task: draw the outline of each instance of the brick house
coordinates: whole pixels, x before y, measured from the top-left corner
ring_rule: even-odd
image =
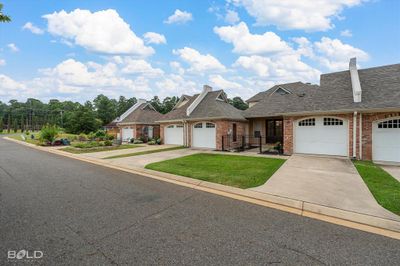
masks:
[[[213,91],[211,87],[205,85],[202,92],[193,96],[183,95],[172,111],[163,116],[163,118],[157,121],[160,125],[161,136],[163,143],[168,144],[183,145],[189,147],[221,150],[223,146],[223,138],[230,138],[232,143],[238,142],[236,137],[244,135],[248,131],[247,127],[248,123],[246,119],[242,116],[242,111],[237,109],[230,104],[223,90]]]
[[[295,153],[318,154],[347,156],[353,158],[386,162],[400,162],[400,64],[391,65],[358,70],[356,66],[356,59],[350,59],[349,70],[321,75],[320,86],[299,82],[276,85],[267,91],[259,93],[248,100],[250,108],[242,114],[249,120],[249,134],[255,136],[261,136],[264,143],[283,143],[284,153],[289,155]]]
[[[144,139],[144,141],[154,138],[160,138],[160,125],[154,121],[161,119],[163,115],[156,111],[152,105],[145,100],[139,99],[137,103],[134,105],[118,118],[116,119],[116,123],[119,129],[118,137],[124,141],[128,141],[133,138],[134,139]]]

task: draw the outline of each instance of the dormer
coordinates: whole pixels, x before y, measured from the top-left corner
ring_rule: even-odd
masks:
[[[349,68],[351,79],[352,88],[353,94],[353,101],[356,103],[358,103],[362,101],[362,91],[356,63],[356,58],[351,58],[349,64]]]
[[[276,94],[285,95],[290,94],[292,93],[288,90],[280,86],[281,87],[279,87],[272,93],[278,93]]]

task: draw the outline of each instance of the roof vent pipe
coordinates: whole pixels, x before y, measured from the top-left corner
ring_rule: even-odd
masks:
[[[356,104],[357,103],[361,102],[362,98],[362,91],[359,77],[356,62],[356,58],[351,58],[349,64],[349,68],[350,72],[351,80],[353,95],[353,100]]]

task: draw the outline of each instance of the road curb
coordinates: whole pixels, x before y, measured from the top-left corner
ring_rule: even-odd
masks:
[[[400,240],[400,221],[393,220],[339,209],[275,195],[237,188],[199,180],[151,170],[139,168],[129,168],[115,165],[105,164],[103,160],[99,159],[83,157],[77,155],[54,149],[50,149],[10,138],[4,136],[4,139],[39,150],[86,162],[130,173],[137,174],[158,180],[194,189],[259,205],[276,209],[310,218],[344,226]]]

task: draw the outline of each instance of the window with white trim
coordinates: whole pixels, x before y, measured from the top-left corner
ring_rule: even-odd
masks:
[[[166,128],[174,128],[174,125],[170,125]]]
[[[378,123],[378,128],[396,128],[396,129],[400,128],[400,119],[392,119],[394,120],[389,120]]]
[[[324,120],[323,125],[326,126],[330,126],[343,125],[343,120],[335,118],[324,117]]]
[[[310,119],[305,119],[298,122],[298,126],[315,126],[315,118],[308,118]]]
[[[215,128],[215,124],[211,123],[206,123],[206,128]]]
[[[202,123],[197,123],[199,124],[195,124],[194,127],[195,128],[202,128],[203,127]]]
[[[183,128],[185,126],[181,125],[176,125],[176,128]]]

